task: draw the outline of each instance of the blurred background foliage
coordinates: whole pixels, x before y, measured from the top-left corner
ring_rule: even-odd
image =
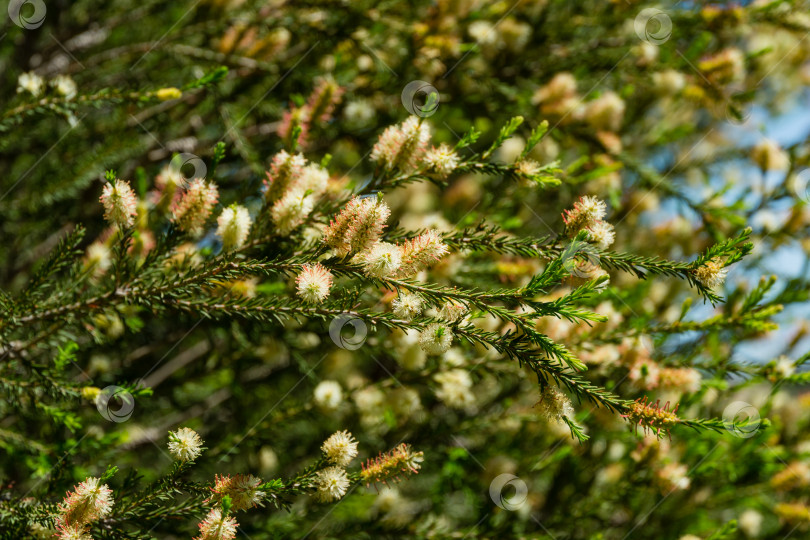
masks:
[[[334,507],[297,499],[290,512],[268,508],[238,517],[245,538],[389,536],[587,538],[802,538],[810,526],[809,398],[801,393],[807,352],[808,238],[808,101],[810,17],[806,1],[709,2],[575,1],[233,1],[159,2],[49,0],[42,26],[24,29],[8,18],[0,28],[0,95],[5,96],[0,117],[0,281],[9,295],[21,289],[42,257],[80,223],[89,230],[82,249],[105,232],[99,196],[105,171],[112,168],[144,197],[174,154],[193,154],[210,165],[217,142],[225,142],[226,154],[215,170],[223,204],[256,200],[273,154],[288,146],[279,132],[286,112],[294,113],[325,80],[343,89],[330,119],[312,125],[300,150],[315,163],[328,155],[334,190],[361,188],[375,169],[367,156],[383,128],[407,117],[402,91],[410,81],[426,81],[442,96],[430,122],[436,142],[456,143],[471,127],[485,132],[477,146],[483,151],[509,117],[524,116],[525,124],[495,154],[500,161],[514,162],[532,128],[547,120],[551,129],[530,156],[542,164],[559,161],[561,186],[551,189],[506,182],[502,177],[465,174],[442,186],[413,183],[387,194],[394,222],[411,229],[475,226],[483,220],[521,238],[562,233],[561,212],[585,193],[608,200],[620,251],[684,261],[751,226],[754,253],[730,269],[721,305],[706,304],[686,284],[666,276],[647,280],[612,270],[609,288],[582,303],[610,319],[593,327],[550,318],[539,329],[578,353],[590,367],[587,377],[627,397],[679,402],[682,417],[723,417],[735,401],[770,423],[757,433],[697,432],[680,426],[659,441],[592,405],[575,403],[576,417],[591,438],[582,444],[537,412],[538,390],[528,371],[490,351],[461,345],[440,359],[426,359],[409,337],[370,328],[367,342],[354,352],[334,346],[322,321],[276,324],[239,319],[211,320],[187,314],[158,318],[142,306],[107,312],[50,336],[26,359],[0,366],[7,398],[1,405],[0,438],[4,501],[30,496],[54,503],[76,482],[115,463],[122,471],[110,485],[120,491],[130,470],[151,481],[170,467],[164,444],[167,430],[187,424],[201,433],[208,448],[194,475],[251,470],[267,479],[304,468],[329,432],[349,428],[360,441],[362,458],[405,441],[426,452],[422,472],[394,489],[358,488]],[[78,391],[31,402],[16,382],[27,361],[48,364],[79,386],[123,385],[135,395],[135,413],[124,423],[108,423]],[[455,254],[430,274],[438,283],[485,288],[523,285],[544,266],[538,256]],[[435,373],[463,365],[472,373],[475,407],[458,410],[437,399]],[[492,481],[508,473],[527,485],[527,499],[514,510],[492,495]],[[222,295],[284,295],[284,280],[223,284]],[[313,400],[313,389],[323,380],[339,381],[345,396],[337,410],[324,411]],[[187,538],[200,515],[188,520],[159,522],[149,534],[157,538]],[[658,382],[659,371],[697,368],[697,381]],[[19,90],[21,74],[34,72],[47,83],[40,96]],[[61,75],[75,80],[76,96],[66,97],[48,83]],[[484,317],[473,322],[488,330],[503,330],[503,323]],[[744,299],[769,274],[760,298],[749,305]],[[199,243],[203,256],[215,248],[210,234]],[[654,19],[639,14],[656,8]]]

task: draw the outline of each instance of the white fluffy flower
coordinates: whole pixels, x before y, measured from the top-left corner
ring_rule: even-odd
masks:
[[[442,323],[434,323],[427,326],[420,334],[419,341],[421,347],[427,353],[436,355],[445,353],[451,346],[453,337],[453,333],[447,325]]]
[[[439,147],[434,147],[427,151],[424,160],[426,164],[442,178],[445,178],[457,168],[460,162],[460,158],[453,149],[446,144],[442,143]]]
[[[356,262],[363,266],[365,274],[370,277],[381,278],[393,277],[399,269],[401,264],[401,253],[399,247],[393,244],[385,242],[378,242],[370,248],[358,254],[355,258]]]
[[[396,316],[402,319],[409,320],[417,316],[422,312],[423,306],[422,300],[418,295],[406,292],[400,292],[392,303],[393,311]]]
[[[77,88],[76,84],[70,76],[66,75],[59,75],[50,81],[50,85],[56,90],[56,92],[68,99],[75,97],[77,93]]]
[[[778,144],[773,141],[765,138],[751,149],[751,158],[763,171],[778,170],[786,170],[790,164],[790,159],[788,154],[780,148]]]
[[[309,164],[301,169],[300,175],[293,180],[293,188],[302,190],[316,196],[323,194],[327,190],[329,177],[329,172],[316,164]]]
[[[754,538],[759,536],[763,520],[763,515],[759,512],[753,509],[746,509],[740,516],[738,520],[740,530],[749,538]]]
[[[19,74],[17,91],[18,93],[29,92],[32,96],[37,97],[42,93],[44,86],[44,81],[40,76],[33,72],[28,72]]]
[[[230,251],[242,247],[249,233],[251,225],[251,219],[247,208],[240,205],[233,205],[224,209],[217,220],[218,225],[217,234],[221,239],[223,246],[223,251]]]
[[[353,397],[358,411],[363,415],[369,415],[374,416],[380,414],[385,404],[385,395],[380,389],[375,386],[369,386],[354,392]]]
[[[474,397],[471,391],[472,384],[472,380],[469,373],[465,370],[461,369],[454,369],[448,371],[442,372],[434,376],[434,380],[440,384],[440,388],[436,392],[437,397],[448,406],[457,409],[470,409],[474,404]]]
[[[102,242],[96,241],[88,246],[84,263],[86,268],[92,275],[97,276],[104,274],[112,265],[112,253],[108,246]]]
[[[327,410],[334,410],[343,402],[343,394],[341,386],[338,382],[330,380],[319,382],[314,391],[314,400],[316,405],[321,408]]]
[[[271,216],[279,234],[283,235],[287,235],[304,222],[314,208],[315,200],[315,196],[310,194],[311,191],[296,187],[287,191],[271,208]]]
[[[351,433],[345,430],[336,432],[329,437],[323,444],[321,448],[328,461],[336,465],[343,467],[347,466],[358,453],[357,448],[358,444]]]
[[[350,485],[350,481],[346,472],[342,467],[332,466],[317,472],[316,475],[315,486],[317,490],[314,495],[315,499],[321,502],[330,502],[338,500],[344,496]]]
[[[708,288],[713,289],[722,285],[727,275],[727,271],[724,267],[724,263],[720,260],[716,258],[708,261],[703,265],[694,270],[695,279],[704,286]]]
[[[605,221],[599,220],[589,227],[588,228],[588,233],[592,242],[602,249],[606,249],[611,245],[612,245],[615,239],[615,234],[614,227],[609,223]]]
[[[203,441],[195,430],[185,427],[183,427],[174,432],[169,432],[169,439],[168,448],[173,457],[180,461],[192,461],[201,455],[202,449]]]
[[[586,121],[592,125],[596,129],[615,132],[619,130],[625,113],[625,102],[614,92],[608,91],[596,99],[587,103],[584,115]]]
[[[774,370],[780,378],[790,377],[795,371],[795,363],[785,355],[781,355],[776,361],[774,366]]]
[[[331,272],[318,263],[303,265],[301,272],[297,278],[297,291],[299,296],[305,301],[309,303],[320,303],[328,296],[333,280]]]
[[[547,385],[542,392],[540,400],[537,404],[542,414],[550,420],[560,422],[564,416],[568,417],[574,414],[574,410],[569,398],[555,387]]]

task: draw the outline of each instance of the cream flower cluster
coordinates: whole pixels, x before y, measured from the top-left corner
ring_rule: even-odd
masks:
[[[328,461],[335,465],[343,467],[347,466],[358,453],[357,448],[358,444],[351,433],[345,430],[339,431],[330,436],[323,444],[321,448]]]
[[[606,249],[615,241],[615,232],[612,225],[603,220],[606,214],[606,205],[604,201],[592,196],[582,196],[574,205],[572,209],[564,211],[563,218],[569,235],[574,236],[581,230],[587,230],[590,240],[602,249]]]
[[[446,144],[442,143],[441,145],[432,148],[426,152],[424,159],[425,164],[429,167],[429,169],[435,172],[439,178],[444,179],[448,177],[453,171],[457,169],[460,163],[460,159],[457,153],[450,147]]]
[[[542,392],[540,401],[536,404],[541,413],[550,420],[558,422],[562,422],[564,417],[569,417],[574,414],[574,410],[569,398],[554,386],[546,385]]]
[[[282,235],[287,235],[304,222],[313,210],[317,201],[327,189],[329,176],[328,172],[316,164],[307,164],[305,159],[299,154],[292,157],[283,150],[274,158],[271,170],[268,174],[269,184],[267,195],[267,201],[272,203],[270,214],[277,232]]]
[[[436,396],[449,407],[462,410],[471,410],[476,402],[471,390],[473,384],[469,372],[463,369],[454,369],[449,371],[441,372],[434,376],[434,379],[440,386],[436,392]]]
[[[418,295],[404,291],[401,291],[392,302],[393,313],[398,317],[406,320],[410,320],[422,313],[423,305],[423,301]]]
[[[137,197],[128,182],[116,178],[115,182],[108,182],[104,186],[100,200],[105,210],[104,217],[112,224],[122,229],[132,226],[137,212],[137,206],[138,202]]]
[[[723,284],[727,275],[727,271],[723,261],[718,258],[714,258],[694,270],[695,279],[701,284],[707,288],[714,289]]]
[[[229,251],[237,249],[243,246],[249,234],[252,222],[248,210],[243,206],[235,204],[224,209],[218,218],[217,222],[218,226],[217,233],[221,240],[223,245],[223,251]]]
[[[226,475],[215,475],[215,484],[212,490],[214,494],[212,498],[219,500],[226,496],[231,499],[231,508],[235,511],[240,511],[262,505],[266,493],[258,489],[262,483],[261,479],[249,474],[238,474],[234,476]]]
[[[346,472],[342,467],[337,466],[333,466],[321,470],[317,472],[314,484],[316,491],[313,497],[320,502],[332,502],[341,499],[346,493],[350,485],[350,481]]]
[[[40,76],[33,72],[25,72],[19,75],[17,83],[17,93],[26,93],[30,94],[34,97],[39,97],[45,91],[45,80]],[[60,74],[48,82],[49,86],[54,89],[57,94],[67,99],[71,99],[77,95],[77,87],[75,82],[69,75]]]

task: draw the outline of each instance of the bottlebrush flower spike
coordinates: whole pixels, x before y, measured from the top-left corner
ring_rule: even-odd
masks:
[[[306,163],[305,158],[300,154],[292,155],[283,150],[274,156],[271,164],[271,168],[267,175],[268,188],[265,197],[267,204],[273,204],[283,196],[290,187],[293,182],[300,174]]]
[[[310,120],[309,109],[306,107],[296,107],[283,113],[277,132],[280,138],[284,141],[286,146],[292,146],[292,133],[295,127],[300,127],[301,130],[295,143],[302,148],[305,144],[308,134]]]
[[[129,183],[116,178],[115,182],[109,182],[104,186],[100,200],[105,210],[104,216],[106,220],[122,229],[132,226],[137,212],[137,206],[138,200]]]
[[[344,496],[350,486],[350,482],[346,472],[342,467],[334,466],[318,471],[316,474],[314,485],[318,490],[314,493],[314,498],[321,502],[330,502],[338,500]]]
[[[654,404],[648,401],[647,396],[642,399],[637,399],[629,408],[628,413],[621,415],[635,425],[636,430],[640,425],[645,434],[650,431],[656,434],[657,437],[661,437],[661,431],[669,433],[669,427],[680,422],[680,420],[676,414],[678,407],[677,403],[671,411],[669,402],[662,408],[659,400]]]
[[[338,104],[345,90],[337,84],[331,77],[326,77],[319,80],[313,92],[309,98],[306,107],[308,108],[311,121],[324,123],[329,121],[336,105]]]
[[[214,508],[209,513],[205,519],[199,525],[200,535],[193,540],[233,540],[236,536],[238,524],[234,517],[224,516],[219,508]]]
[[[372,150],[371,159],[387,169],[392,169],[396,168],[407,171],[416,168],[424,153],[431,136],[429,126],[416,116],[411,116],[400,125],[387,127],[383,132]]]
[[[112,490],[105,484],[99,485],[99,478],[89,477],[77,486],[73,492],[68,492],[64,500],[58,507],[59,514],[56,519],[57,525],[63,529],[76,529],[106,516],[111,512],[113,504]]]
[[[302,270],[297,279],[297,291],[299,296],[305,301],[309,303],[321,303],[328,295],[333,282],[333,277],[330,271],[322,266],[319,262],[314,264],[306,264],[302,266]]]
[[[232,477],[228,475],[215,475],[215,484],[212,490],[215,494],[212,498],[216,500],[220,500],[226,496],[231,497],[232,508],[235,512],[261,505],[266,493],[258,489],[262,483],[261,479],[249,474],[238,474]]]
[[[378,242],[390,213],[389,206],[378,197],[360,198],[355,197],[343,208],[327,227],[324,233],[324,243],[333,248],[338,256],[344,256],[362,251],[369,248]]]
[[[191,181],[187,189],[173,210],[173,220],[181,230],[190,233],[199,233],[202,229],[212,212],[218,200],[219,195],[217,186],[211,182],[206,182],[202,177]]]
[[[174,432],[169,432],[169,439],[168,448],[173,457],[180,461],[192,461],[201,455],[203,442],[197,432],[187,427],[183,427]]]
[[[369,459],[362,467],[360,478],[368,485],[379,482],[385,483],[390,480],[397,481],[401,473],[412,474],[417,474],[424,458],[423,452],[414,452],[409,444],[403,443],[388,452],[384,452],[372,459]]]
[[[305,147],[312,123],[327,123],[331,118],[332,113],[343,93],[343,89],[332,79],[328,77],[320,80],[304,106],[295,108],[285,112],[278,129],[278,135],[288,144],[292,144],[291,137],[293,130],[296,126],[302,128],[296,143]]]
[[[248,210],[243,206],[235,204],[224,209],[217,220],[218,225],[217,234],[221,239],[223,246],[223,251],[230,251],[242,247],[247,239],[252,223]]]
[[[323,444],[321,448],[328,461],[336,465],[343,467],[347,466],[358,453],[357,448],[358,444],[351,433],[345,430],[339,431],[331,435]]]
[[[409,277],[426,268],[439,260],[450,251],[448,247],[443,243],[441,235],[437,230],[431,230],[427,232],[403,243],[400,248],[402,263],[398,275],[404,277]]]

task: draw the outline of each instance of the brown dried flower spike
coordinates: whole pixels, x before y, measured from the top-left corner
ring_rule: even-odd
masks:
[[[671,411],[669,402],[662,408],[659,400],[653,404],[649,402],[647,396],[642,399],[637,399],[629,408],[628,413],[621,415],[633,423],[636,431],[640,425],[645,433],[652,430],[660,439],[662,431],[669,435],[669,427],[680,422],[676,414],[678,407],[678,403]]]

